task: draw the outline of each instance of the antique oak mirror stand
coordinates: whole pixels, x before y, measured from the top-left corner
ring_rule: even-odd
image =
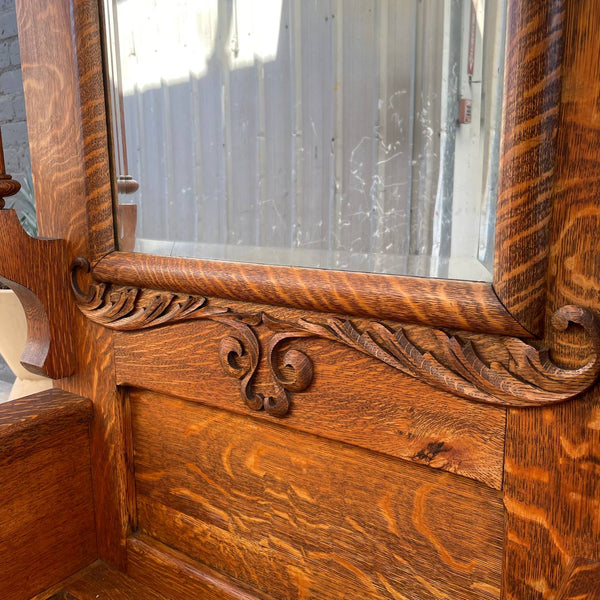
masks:
[[[600,399],[598,387],[600,284],[600,4],[595,0],[509,0],[502,141],[493,284],[171,258],[118,251],[113,220],[114,194],[99,5],[96,0],[18,0],[17,8],[33,173],[41,239],[27,238],[12,211],[0,210],[0,275],[17,293],[27,312],[30,338],[22,362],[56,380],[56,390],[0,406],[0,599],[67,598],[426,599],[503,598],[507,600],[600,598]],[[3,195],[12,191],[9,176],[1,176]]]

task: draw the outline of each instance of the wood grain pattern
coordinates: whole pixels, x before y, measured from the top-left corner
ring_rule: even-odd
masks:
[[[497,492],[474,482],[330,442],[185,401],[136,392],[131,394],[139,530],[275,598],[304,598],[339,599],[341,590],[345,598],[499,598],[502,528],[502,504]]]
[[[67,239],[93,262],[115,248],[112,215],[112,199],[108,152],[101,46],[97,3],[92,0],[78,1],[62,0],[41,5],[35,0],[16,0],[17,8],[24,90],[28,117],[28,134],[31,152],[33,177],[40,234]],[[69,212],[70,204],[75,210]],[[52,209],[61,206],[61,211]]]
[[[121,392],[116,386],[113,348],[111,334],[82,318],[83,323],[76,323],[78,339],[78,369],[73,377],[57,382],[61,387],[82,395],[87,394],[93,400],[95,415],[91,430],[92,463],[94,482],[94,495],[99,557],[124,570],[126,562],[126,538],[131,530],[131,519],[130,508],[134,491],[130,484],[132,463],[129,455],[126,434],[127,428],[125,403]]]
[[[55,378],[63,377],[72,374],[74,366],[72,342],[63,324],[73,315],[73,303],[69,301],[68,280],[65,280],[66,252],[65,245],[62,240],[35,239],[28,236],[22,227],[14,210],[0,210],[0,281],[13,289],[23,306],[28,324],[27,342],[21,360],[23,366],[35,373]]]
[[[501,304],[489,284],[371,274],[328,271],[321,270],[181,259],[122,252],[114,252],[96,263],[93,272],[94,278],[101,282],[223,298],[344,314],[419,323],[426,325],[525,337],[531,337],[530,333],[516,322]]]
[[[118,331],[134,331],[183,321],[206,319],[219,322],[230,328],[231,334],[221,339],[219,351],[223,371],[240,380],[241,398],[252,410],[263,410],[275,416],[284,416],[290,408],[289,392],[303,392],[312,382],[313,366],[309,356],[294,349],[279,351],[287,341],[303,338],[323,338],[344,344],[436,388],[483,403],[505,406],[533,406],[561,402],[577,395],[594,384],[600,372],[600,326],[592,313],[575,306],[565,306],[556,311],[551,321],[553,329],[564,332],[572,323],[581,326],[590,337],[593,349],[586,365],[572,370],[560,368],[551,361],[548,349],[529,345],[516,338],[490,336],[479,344],[464,333],[453,334],[434,328],[403,325],[397,326],[371,321],[361,328],[345,318],[305,318],[301,315],[292,320],[280,320],[255,307],[249,312],[238,311],[200,296],[94,283],[83,293],[76,278],[79,270],[89,273],[89,262],[79,256],[72,264],[72,289],[80,309],[92,321]],[[266,356],[274,391],[268,397],[254,392],[253,380],[262,354]],[[257,333],[258,326],[270,330],[267,342],[261,345]]]
[[[507,514],[507,532],[504,585],[506,599],[524,600],[556,597],[559,588],[574,559],[600,561],[600,390],[596,386],[575,402],[542,410],[508,411],[505,487]],[[557,182],[553,202],[551,243],[549,257],[547,315],[567,299],[596,312],[600,309],[600,264],[598,260],[598,233],[600,227],[600,83],[600,6],[596,1],[567,2],[562,94],[558,144]],[[556,356],[565,366],[574,365],[585,354],[578,332],[574,330],[555,338],[552,332],[548,332]]]
[[[99,2],[89,1],[72,1],[72,10],[74,26],[76,33],[76,44],[81,127],[83,138],[83,151],[86,194],[86,206],[89,252],[89,257],[92,263],[116,249],[116,230],[114,225],[113,208],[113,196],[108,139],[108,118],[106,113],[104,60],[101,43]]]
[[[0,509],[0,597],[12,600],[25,600],[91,562],[96,557],[96,547],[90,465],[89,422],[91,407],[89,401],[53,389],[21,400],[0,405],[0,488],[2,492]]]
[[[564,13],[566,0],[509,0],[508,14],[502,143],[496,221],[494,267],[494,289],[502,303],[521,325],[538,336],[543,332],[551,217],[556,164],[556,143],[560,103]]]
[[[543,599],[555,595],[572,558],[579,556],[590,559],[598,555],[598,499],[600,495],[598,468],[600,461],[600,434],[597,392],[590,392],[588,398],[562,406],[523,411],[513,410],[508,411],[504,486],[507,521],[504,579],[505,597],[509,600]]]
[[[163,596],[155,592],[143,583],[137,582],[123,573],[100,561],[96,561],[71,577],[61,584],[62,589],[56,592],[49,600],[108,600],[164,600]],[[47,600],[44,596],[32,600]]]
[[[176,496],[177,508],[165,506],[173,498],[162,474],[157,483],[146,479],[139,519],[164,539],[253,584],[259,579],[281,596],[295,586],[299,596],[336,597],[349,579],[354,596],[498,597],[500,509],[493,491],[473,483],[379,456],[365,463],[365,451],[321,441],[264,422],[268,416],[248,420],[220,412],[213,432],[210,408],[180,403],[204,418],[182,422],[174,446],[192,438],[172,475],[194,483],[199,498]],[[108,282],[348,314],[522,337],[538,332],[557,307],[575,304],[597,312],[600,275],[597,257],[599,172],[599,9],[595,1],[567,2],[565,14],[562,0],[516,0],[511,3],[508,82],[495,291],[524,326],[518,324],[487,285],[252,266],[239,266],[114,253],[99,261],[97,276]],[[98,46],[95,2],[19,0],[19,18],[34,173],[42,234],[66,238],[69,256],[87,256],[93,263],[111,249],[109,174],[101,155],[105,157],[105,116],[98,101]],[[597,561],[600,554],[598,518],[599,396],[596,388],[574,402],[547,409],[510,410],[505,474],[506,542],[503,589],[506,598],[524,600],[556,596],[575,559]],[[327,353],[328,360],[284,422],[324,435],[464,473],[497,487],[504,409],[478,407],[403,377],[398,389],[388,389],[387,366],[359,356],[348,368],[344,349],[337,354],[329,340],[317,340],[312,351]],[[60,384],[93,398],[96,408],[92,443],[100,554],[123,567],[132,500],[127,468],[126,411],[115,383],[111,333],[76,315],[68,329],[77,347],[77,375]],[[221,380],[220,366],[199,350],[206,337],[165,349],[163,332],[115,334],[121,353],[116,367],[122,382],[150,386],[226,407],[235,392],[234,382]],[[229,491],[229,476],[222,462],[223,444],[240,439],[248,446],[267,431],[265,447],[280,449],[253,462],[266,473],[239,477],[241,493],[261,491],[251,499],[238,496],[233,504],[238,521],[230,517],[231,499],[189,468],[184,458]],[[292,475],[294,483],[309,480],[311,499],[335,486],[335,495],[321,500],[337,536],[324,529],[307,549],[298,541],[305,530],[322,524],[303,497],[285,486]],[[586,361],[588,344],[569,330],[560,339],[547,332],[558,363],[572,369]],[[443,578],[473,556],[477,569],[495,579],[482,589],[470,587],[477,576],[462,571],[453,584]],[[563,27],[566,41],[558,145],[554,153]],[[307,454],[319,460],[335,455],[325,470],[301,471]],[[333,374],[343,366],[355,385],[332,391]],[[436,523],[417,509],[451,491],[453,500],[432,508]],[[243,443],[232,450],[234,473],[246,473]],[[394,491],[389,510],[373,500],[382,489]],[[197,323],[174,326],[168,335],[198,333]],[[272,539],[261,531],[262,521],[247,522],[249,514],[278,529]],[[256,390],[269,389],[260,364],[256,375]],[[97,81],[85,92],[76,81],[89,75]],[[156,429],[148,445],[161,446],[163,432]],[[146,356],[155,345],[166,365]],[[319,552],[332,538],[340,552]],[[83,127],[80,111],[82,104],[93,118]],[[548,307],[544,317],[546,263],[548,267]],[[220,323],[209,323],[205,334],[219,334]],[[399,557],[389,555],[390,548],[407,543]],[[414,500],[426,485],[431,485],[421,505]],[[205,439],[188,428],[189,423],[208,432]],[[321,577],[298,568],[297,563],[309,564]],[[432,576],[415,580],[412,566]],[[198,369],[196,356],[207,358],[206,370]],[[160,502],[150,497],[152,484],[161,493]],[[382,376],[378,387],[368,381],[371,374]],[[369,476],[368,497],[358,490]],[[349,516],[366,534],[341,518]],[[164,460],[159,448],[149,456]],[[394,524],[406,538],[388,530]],[[348,508],[344,499],[359,499]],[[543,249],[550,232],[550,251]],[[163,418],[185,418],[175,412]],[[334,405],[325,411],[318,402]],[[88,212],[85,197],[93,198]]]
[[[574,559],[569,566],[566,573],[557,595],[557,600],[600,600],[600,563],[578,559]]]
[[[71,427],[79,425],[88,425],[92,419],[92,405],[90,400],[74,395],[59,389],[52,389],[23,398],[0,404],[0,461],[13,461],[23,458],[38,448],[39,443],[45,443],[47,439]]]
[[[327,340],[297,340],[294,349],[316,358],[316,368],[312,385],[304,392],[296,395],[287,416],[276,419],[289,428],[307,432],[476,479],[496,489],[501,487],[505,421],[505,408],[477,404],[434,389],[393,370],[388,366]],[[219,323],[193,322],[172,327],[114,335],[117,381],[120,385],[142,387],[268,421],[274,419],[267,413],[253,411],[240,401],[237,383],[222,371],[219,358],[219,342],[229,331]],[[267,396],[271,394],[272,383],[265,360],[260,362],[254,382],[255,392]]]
[[[110,173],[106,143],[106,123],[103,105],[98,3],[94,0],[59,0],[43,4],[36,0],[17,0],[17,13],[32,167],[40,235],[65,239],[68,251],[67,266],[75,256],[86,256],[93,261],[111,249],[114,236],[111,214]],[[130,504],[126,456],[123,400],[115,385],[111,334],[85,319],[76,311],[64,332],[69,334],[76,349],[75,376],[59,381],[61,387],[90,398],[95,405],[95,417],[92,429],[92,456],[99,557],[124,568],[126,557],[125,539],[131,528],[127,508]]]
[[[147,536],[137,534],[128,538],[128,574],[138,581],[144,582],[160,593],[163,600],[196,600],[200,597],[204,600],[269,600],[266,595],[246,587],[203,565]]]

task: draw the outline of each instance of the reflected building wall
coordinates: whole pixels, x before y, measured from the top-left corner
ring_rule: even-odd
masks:
[[[149,3],[142,0],[117,0],[112,3],[121,68],[120,78],[128,170],[141,184],[134,201],[138,204],[138,235],[141,239],[256,248],[300,249],[321,262],[309,266],[441,276],[447,275],[447,260],[451,233],[454,132],[457,127],[462,0],[322,0],[313,3],[300,0],[212,0],[176,4],[160,0]],[[440,160],[450,152],[450,163]]]

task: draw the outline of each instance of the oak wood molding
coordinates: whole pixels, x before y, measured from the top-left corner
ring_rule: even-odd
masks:
[[[528,330],[541,337],[544,327],[550,226],[557,161],[557,133],[559,124],[564,38],[565,0],[509,0],[508,5],[502,139],[495,235],[494,274],[494,290],[505,307]]]
[[[94,265],[93,271],[96,281],[120,285],[169,291],[325,312],[417,323],[431,326],[527,337],[534,337],[515,320],[498,299],[491,285],[486,283],[336,271],[302,268],[246,264],[157,256],[125,252],[112,252]]]
[[[283,321],[272,317],[263,310],[240,312],[210,302],[207,297],[108,284],[92,281],[86,293],[82,291],[78,282],[78,271],[90,272],[88,261],[80,258],[72,264],[72,288],[79,308],[92,321],[114,330],[131,331],[194,319],[217,321],[232,331],[220,341],[220,364],[227,374],[240,380],[241,393],[245,403],[253,410],[265,410],[274,416],[284,416],[289,410],[289,393],[303,391],[311,384],[313,373],[312,361],[303,353],[289,347],[288,341],[301,338],[322,338],[341,343],[435,387],[478,402],[502,406],[539,406],[565,401],[588,389],[596,380],[600,371],[600,327],[592,313],[576,306],[566,306],[556,311],[551,324],[557,331],[565,331],[570,323],[581,326],[591,338],[593,352],[586,365],[575,369],[564,369],[551,362],[548,349],[527,343],[515,337],[486,335],[444,330],[426,326],[406,324],[394,325],[380,321],[369,321],[361,327],[348,319],[333,317],[314,317]],[[274,392],[270,397],[255,393],[251,385],[262,355],[268,361]],[[267,342],[257,333],[268,330]]]
[[[66,239],[77,253],[85,238],[85,250],[95,260],[113,250],[115,246],[112,197],[100,25],[97,0],[59,0],[49,3],[41,3],[36,0],[16,0],[24,90],[28,119],[28,134],[40,235]],[[72,202],[78,209],[70,211],[66,208]],[[61,207],[69,218],[63,218],[57,207]]]
[[[66,247],[64,240],[34,239],[24,231],[14,210],[2,209],[0,214],[0,281],[15,292],[24,308],[27,320],[27,339],[21,362],[30,371],[56,379],[70,375],[74,369],[73,351],[68,329],[65,325],[75,313],[70,301],[67,271]]]

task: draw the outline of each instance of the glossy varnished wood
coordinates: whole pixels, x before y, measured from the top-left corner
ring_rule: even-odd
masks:
[[[499,597],[501,507],[494,489],[469,480],[396,459],[419,461],[500,486],[503,409],[485,408],[479,414],[468,401],[445,396],[407,378],[392,389],[385,365],[347,358],[349,350],[334,350],[328,340],[303,351],[321,353],[310,388],[297,392],[283,427],[264,422],[274,417],[249,418],[239,403],[238,381],[222,377],[223,364],[211,363],[213,336],[223,335],[217,323],[208,331],[187,323],[162,332],[117,333],[117,362],[113,359],[112,334],[78,315],[64,327],[75,342],[77,374],[60,385],[93,398],[96,414],[91,435],[100,555],[125,569],[127,536],[135,516],[128,464],[132,447],[138,450],[139,521],[146,531],[276,597],[297,596],[338,598],[348,581],[356,598]],[[42,235],[65,238],[69,258],[86,255],[103,281],[382,319],[413,321],[431,326],[523,336],[540,332],[555,310],[570,303],[598,311],[598,209],[599,11],[596,0],[511,0],[508,70],[494,291],[489,285],[214,263],[113,253],[111,218],[105,118],[102,107],[96,5],[92,0],[17,1],[33,166]],[[506,524],[503,594],[506,599],[521,600],[591,595],[589,571],[600,555],[598,521],[599,395],[595,389],[576,400],[555,408],[509,411],[504,475]],[[547,328],[555,359],[574,369],[586,361],[589,345],[575,332],[554,338]],[[115,368],[121,381],[195,399],[195,404],[137,392],[133,394],[134,437],[128,441],[127,402],[116,389]],[[336,386],[337,375],[345,368],[354,387]],[[256,388],[269,390],[268,377],[259,369]],[[564,73],[558,139],[557,126],[561,67]],[[256,443],[270,449],[266,455],[251,455]],[[203,406],[198,401],[241,413],[237,415]],[[332,439],[335,443],[298,432],[299,428]],[[193,336],[193,341],[174,339],[174,333]],[[380,455],[340,443],[374,448]],[[392,557],[390,547],[404,550]]]
[[[538,335],[543,332],[546,291],[550,224],[556,168],[556,150],[561,84],[561,70],[565,0],[510,0],[508,13],[502,145],[496,221],[494,275],[494,288],[505,307],[526,329]]]
[[[25,600],[88,564],[96,557],[96,541],[90,467],[89,422],[91,415],[91,405],[89,401],[58,390],[50,390],[19,400],[0,405],[0,486],[2,497],[0,504],[0,599]]]
[[[296,268],[181,259],[122,252],[115,252],[105,257],[94,266],[93,273],[97,281],[210,296],[312,310],[403,321],[474,331],[529,337],[529,333],[513,319],[500,302],[489,283],[465,282]]]
[[[338,599],[341,590],[347,599],[452,597],[471,598],[499,598],[502,527],[502,504],[497,492],[470,480],[393,460],[354,448],[185,401],[139,392],[131,393],[139,530],[274,598],[296,597]]]
[[[147,584],[160,593],[163,600],[270,600],[268,596],[256,590],[252,590],[247,587],[241,587],[239,583],[210,568],[204,564],[199,563],[153,539],[140,533],[128,538],[128,572],[134,579]]]
[[[115,248],[112,210],[112,201],[104,94],[102,58],[97,1],[92,0],[78,1],[62,0],[41,5],[35,0],[17,0],[22,72],[28,118],[28,133],[40,234],[63,238],[86,250],[78,253],[88,255],[93,262]],[[77,206],[77,210],[69,211],[70,205]]]
[[[54,435],[60,434],[70,427],[81,425],[87,426],[92,421],[92,405],[90,400],[74,395],[59,389],[53,389],[39,393],[9,402],[0,405],[0,461],[13,461],[23,458],[38,448],[39,443],[44,443]]]
[[[576,369],[564,369],[553,363],[546,347],[528,344],[517,338],[447,331],[432,327],[367,320],[361,323],[341,316],[293,313],[286,319],[275,318],[269,308],[251,304],[228,304],[201,296],[93,282],[84,293],[78,283],[77,271],[89,272],[89,261],[79,257],[73,262],[72,285],[78,307],[91,320],[116,331],[133,331],[193,320],[217,321],[230,329],[230,335],[221,339],[219,353],[223,370],[239,380],[243,401],[254,410],[263,410],[277,416],[284,416],[289,410],[291,392],[302,392],[312,384],[313,362],[306,354],[283,349],[287,342],[303,338],[332,340],[365,354],[436,388],[474,401],[501,406],[537,406],[567,401],[594,385],[600,371],[600,323],[591,311],[572,305],[563,306],[552,315],[551,328],[563,332],[572,324],[581,327],[589,336],[590,358]],[[273,384],[272,393],[266,396],[254,393],[253,380],[261,355],[266,356]],[[271,331],[264,341],[256,335],[259,328]],[[245,358],[248,365],[237,364]]]
[[[83,142],[84,172],[86,191],[86,205],[89,257],[92,262],[114,250],[116,233],[114,224],[112,183],[110,177],[110,166],[104,78],[103,59],[101,44],[99,6],[98,2],[88,0],[84,2],[72,1],[74,26],[77,33],[76,41],[81,123]]]
[[[496,488],[501,486],[502,461],[505,424],[505,408],[485,407],[436,390],[358,352],[326,340],[297,340],[289,347],[313,359],[314,375],[311,385],[304,391],[293,394],[290,410],[284,418],[273,417],[264,411],[256,412],[247,406],[240,397],[238,382],[224,371],[220,362],[220,344],[230,333],[228,328],[217,323],[196,322],[141,332],[117,333],[114,338],[118,384],[140,387],[178,396],[245,415],[251,415],[264,420],[278,420],[285,426],[474,478]],[[270,395],[273,385],[265,359],[258,364],[253,393]],[[284,318],[291,312],[280,308],[275,315]]]
[[[584,561],[598,562],[600,553],[600,392],[597,387],[574,402],[550,409],[529,411],[508,411],[505,488],[507,515],[507,531],[504,585],[506,599],[524,600],[556,597],[557,591],[574,563]],[[560,127],[558,146],[557,184],[553,203],[551,243],[549,257],[548,314],[567,299],[596,311],[600,309],[600,272],[598,236],[600,229],[600,79],[600,6],[596,1],[567,2]],[[589,353],[577,330],[552,340],[556,359],[573,366]],[[595,592],[593,588],[579,592],[581,598],[591,598]]]
[[[48,3],[35,0],[16,0],[31,159],[40,235],[65,239],[67,250],[67,266],[75,256],[86,256],[93,261],[113,249],[112,203],[102,80],[98,4],[95,0],[58,0]],[[91,441],[99,556],[111,563],[124,567],[126,558],[125,539],[130,530],[128,507],[130,503],[124,433],[125,429],[123,400],[115,386],[111,335],[76,313],[72,319],[63,321],[63,331],[70,336],[75,348],[75,376],[60,381],[60,387],[90,398],[94,402],[95,412]]]
[[[568,567],[560,587],[556,596],[557,600],[600,600],[600,562],[591,561],[579,559],[574,559]]]

